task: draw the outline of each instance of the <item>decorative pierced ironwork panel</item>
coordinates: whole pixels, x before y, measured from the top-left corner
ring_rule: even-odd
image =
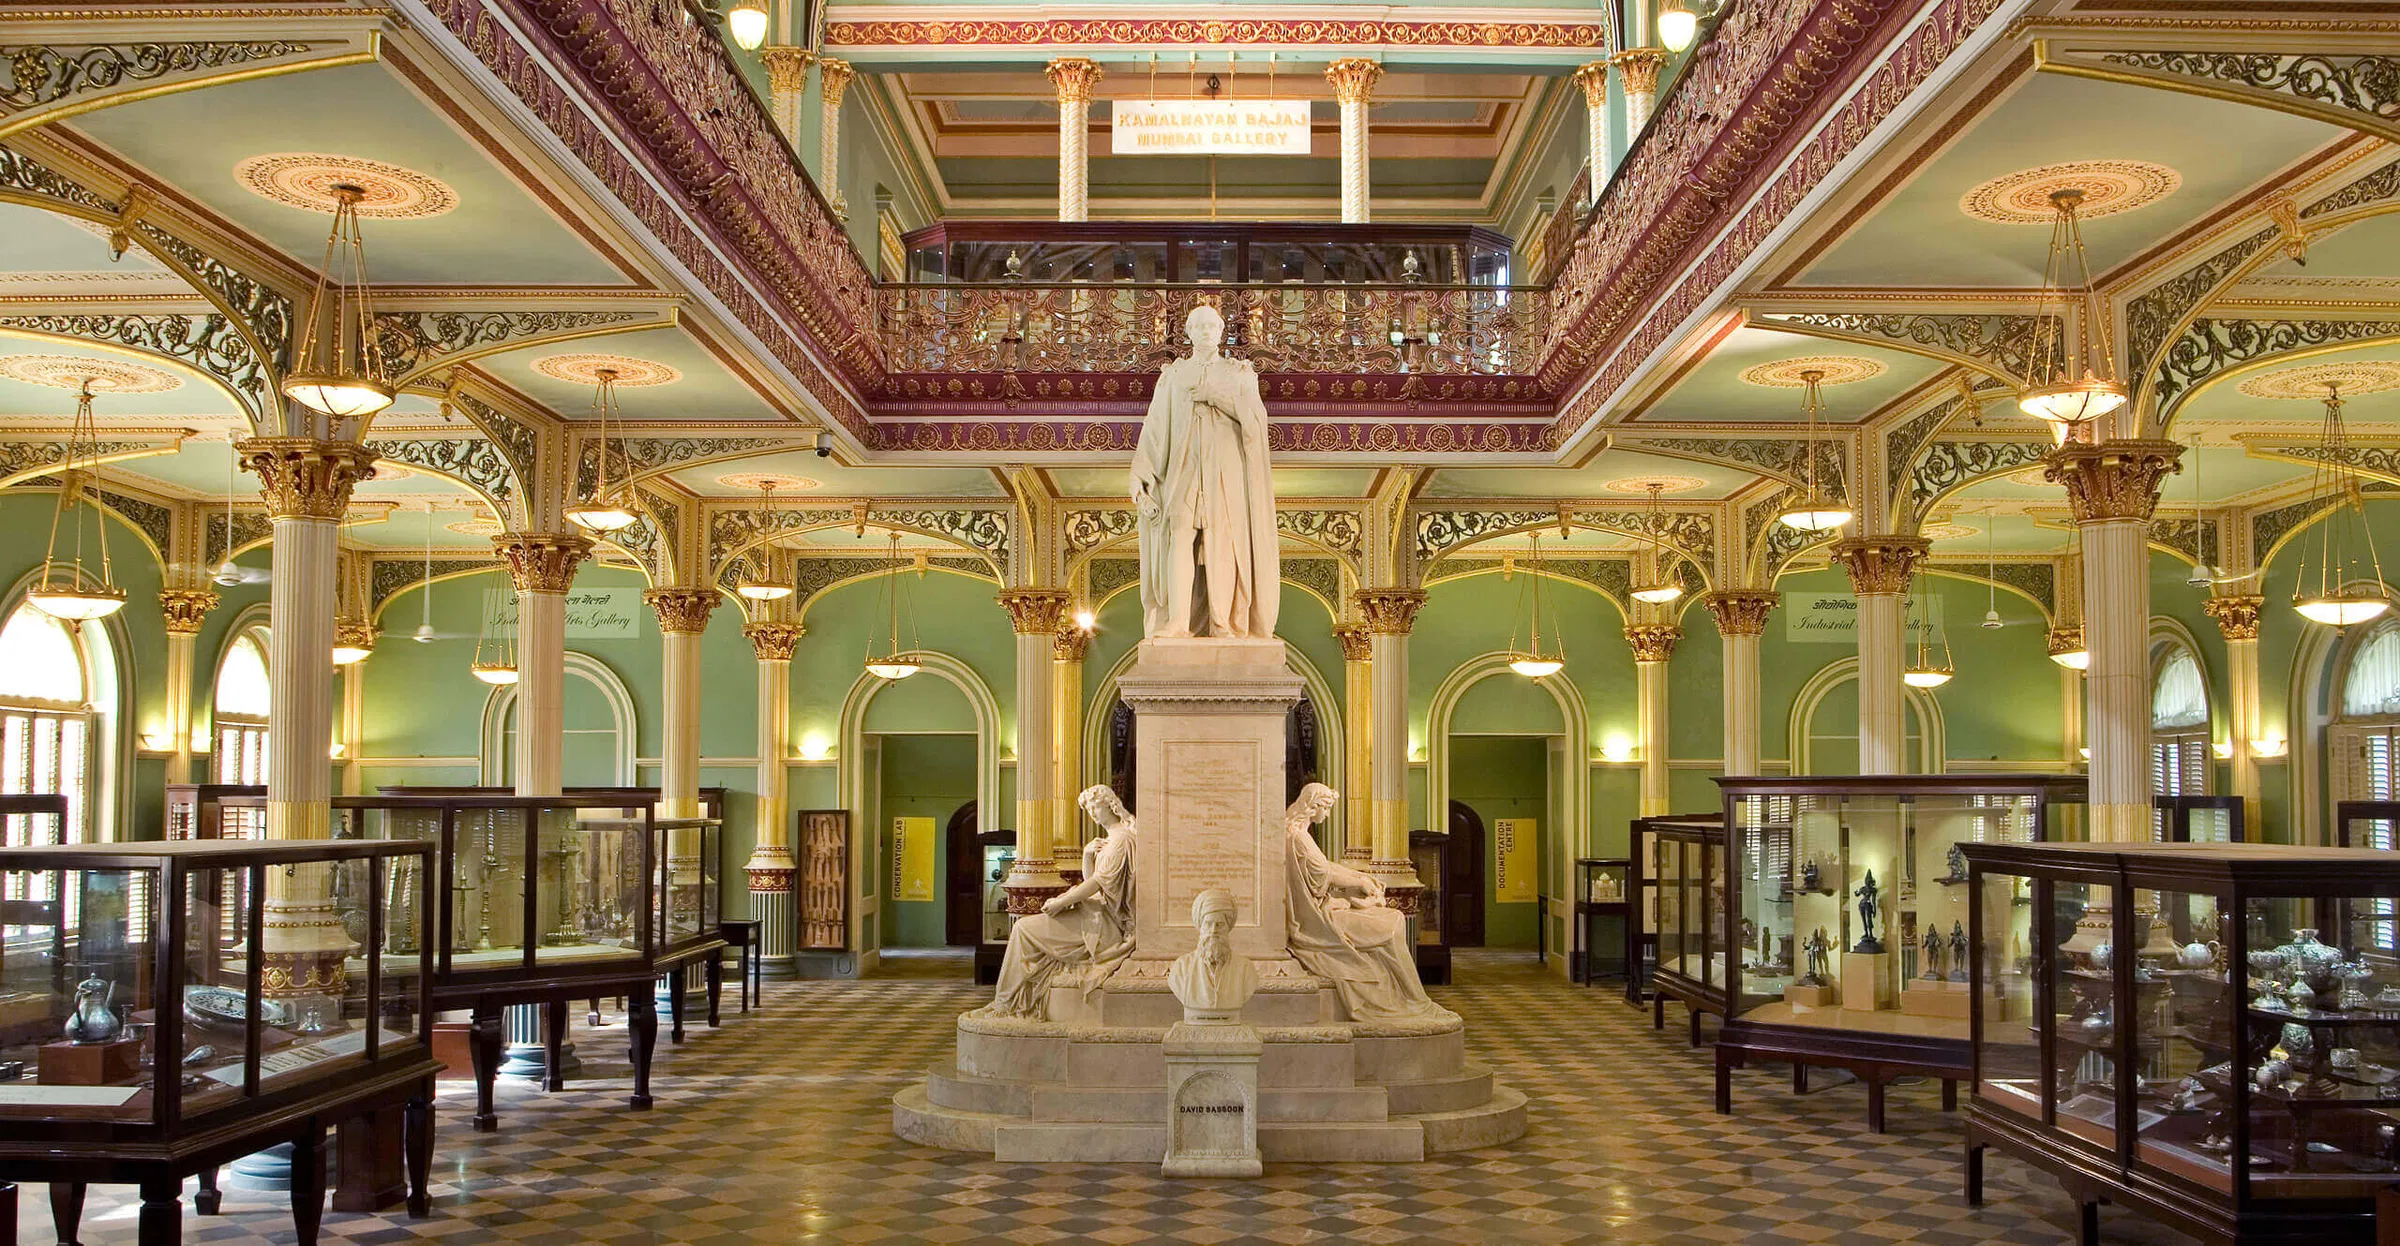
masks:
[[[644,472],[754,452],[784,448],[799,449],[809,444],[800,438],[776,436],[697,436],[689,437],[638,437],[617,439],[611,443],[610,470],[620,480]],[[596,486],[599,461],[599,443],[593,442],[583,446],[578,467],[577,488],[586,494]]]
[[[1668,437],[1628,439],[1622,444],[1633,450],[1652,448],[1692,458],[1734,463],[1799,484],[1807,478],[1806,442],[1799,438],[1715,439]],[[1847,494],[1847,448],[1838,442],[1822,440],[1815,445],[1816,473],[1822,488],[1829,492]]]
[[[996,566],[1005,566],[1010,542],[1008,511],[1001,509],[937,508],[877,508],[870,513],[868,524],[903,528],[946,538],[990,555]],[[714,511],[710,517],[709,552],[712,564],[722,561],[730,552],[770,532],[797,531],[852,524],[857,520],[853,510],[816,507],[776,508],[772,512],[757,508]]]
[[[1092,562],[1087,573],[1088,599],[1095,604],[1102,602],[1121,588],[1138,584],[1139,576],[1139,560],[1131,558],[1099,558]]]
[[[1343,509],[1279,509],[1275,513],[1278,530],[1285,535],[1301,538],[1340,553],[1355,554],[1359,552],[1363,539],[1363,525],[1357,511]]]
[[[791,560],[793,595],[790,608],[796,615],[814,597],[843,583],[882,575],[889,570],[889,559],[869,558],[802,557]],[[927,560],[928,565],[990,582],[996,585],[1000,582],[988,564],[979,558],[960,556],[935,556]],[[730,575],[720,575],[720,582],[730,588],[733,581]],[[913,576],[916,572],[912,566],[904,566],[900,574]],[[738,566],[743,560],[738,558],[733,562]]]
[[[2130,361],[2143,383],[2174,327],[2213,290],[2278,236],[2278,227],[2270,226],[2238,241],[2128,302],[2125,315]]]
[[[2400,58],[2385,56],[2328,56],[2188,50],[2128,50],[2108,53],[2099,58],[2108,63],[2158,73],[2256,89],[2387,120],[2400,118]]]
[[[1340,562],[1331,558],[1284,558],[1279,561],[1283,581],[1311,590],[1328,603],[1338,619],[1342,601]]]
[[[271,524],[263,510],[234,510],[230,517],[232,541],[227,540],[229,515],[221,508],[208,515],[204,525],[203,538],[204,560],[210,569],[223,561],[229,549],[246,547],[271,537]]]
[[[0,476],[12,476],[22,472],[46,470],[60,466],[68,461],[67,445],[63,439],[53,436],[40,439],[0,440]],[[90,454],[81,457],[87,462],[92,458],[127,454],[141,450],[161,448],[161,442],[153,440],[109,440],[95,443]]]
[[[2045,441],[1941,439],[1930,443],[1910,474],[1907,515],[1911,527],[1922,522],[1933,504],[1943,496],[1984,479],[2040,465],[2053,446]]]
[[[253,416],[271,409],[268,369],[233,322],[225,315],[139,314],[34,314],[0,317],[0,326],[29,332],[118,345],[174,359],[220,380],[244,399]]]
[[[1962,400],[1954,397],[1887,432],[1885,441],[1886,499],[1896,501],[1901,498],[1901,482],[1908,477],[1915,464],[1918,452],[1952,417],[1961,413]]]
[[[460,392],[454,396],[454,402],[468,412],[473,421],[502,447],[513,471],[520,481],[530,479],[539,456],[539,432],[468,393]]]
[[[2329,344],[2400,335],[2400,320],[2340,321],[2276,319],[2272,320],[2204,318],[2193,321],[2168,347],[2153,372],[2160,410],[2170,414],[2177,400],[2216,374],[2281,353]]]
[[[428,311],[380,313],[376,318],[378,341],[391,376],[398,377],[439,363],[443,357],[466,351],[547,337],[582,329],[654,319],[650,314],[625,311],[537,311],[481,312]]]
[[[23,111],[80,95],[168,77],[302,55],[317,45],[279,40],[252,41],[160,42],[95,45],[16,45],[0,48],[0,103],[10,111]]]
[[[1589,585],[1623,607],[1628,603],[1632,582],[1631,560],[1619,558],[1552,558],[1545,556],[1539,564],[1543,573]],[[1467,576],[1501,572],[1504,560],[1485,558],[1454,558],[1442,560],[1426,581],[1428,587]],[[1530,560],[1517,560],[1516,572],[1526,572],[1531,568]]]
[[[2151,522],[2148,540],[2152,543],[2173,550],[2196,563],[2216,564],[2218,560],[2216,523],[2195,517],[2177,516],[2155,516]]]
[[[417,559],[393,558],[377,558],[372,562],[369,580],[369,613],[382,609],[384,603],[410,588],[427,582],[425,563],[421,557]],[[485,570],[499,570],[501,565],[496,558],[460,558],[454,556],[434,559],[430,569],[434,578]]]
[[[2304,207],[2299,216],[2304,221],[2322,216],[2381,203],[2400,195],[2400,162],[2390,162]]]
[[[2400,484],[2400,446],[2352,443],[2346,447],[2340,458],[2359,471],[2381,477],[2388,483]],[[2336,456],[2329,455],[2321,444],[2303,443],[2286,443],[2271,445],[2252,444],[2249,449],[2253,455],[2314,463],[2332,461]]]
[[[0,188],[31,196],[54,200],[62,204],[113,216],[118,207],[97,193],[26,154],[0,147]]]
[[[366,443],[378,456],[456,478],[483,492],[505,509],[512,506],[517,495],[517,479],[505,457],[491,442],[481,438],[370,438]]]
[[[1981,364],[2011,379],[2021,380],[2030,372],[2032,352],[2047,322],[2049,332],[2056,332],[2057,318],[2025,315],[1980,315],[1885,313],[1807,313],[1769,317],[1767,322],[1807,326],[1859,337],[1934,350]]]
[[[104,488],[96,491],[103,502],[146,536],[157,550],[164,552],[171,549],[172,512],[167,506]]]
[[[1062,519],[1065,546],[1068,553],[1079,554],[1134,535],[1136,531],[1136,515],[1130,508],[1080,509],[1064,512]]]

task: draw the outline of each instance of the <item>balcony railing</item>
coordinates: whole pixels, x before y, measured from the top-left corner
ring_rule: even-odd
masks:
[[[893,374],[1040,373],[1149,374],[1184,352],[1182,321],[1196,301],[1210,301],[1226,319],[1226,352],[1249,360],[1263,373],[1356,375],[1394,373],[1440,376],[1522,376],[1537,369],[1549,322],[1548,301],[1537,287],[1400,285],[1261,285],[1001,282],[885,285],[879,289],[878,316],[888,370]]]

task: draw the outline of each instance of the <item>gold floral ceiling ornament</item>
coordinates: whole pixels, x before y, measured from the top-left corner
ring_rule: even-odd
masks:
[[[1799,389],[1809,386],[1808,373],[1815,372],[1818,386],[1830,386],[1864,381],[1883,374],[1888,368],[1881,362],[1867,357],[1834,355],[1800,357],[1756,365],[1741,372],[1738,378],[1748,384],[1761,387]]]
[[[370,159],[319,153],[264,154],[241,161],[234,168],[235,179],[246,189],[269,200],[305,210],[333,214],[340,204],[339,186],[358,188],[357,216],[378,219],[421,219],[443,215],[458,206],[459,197],[449,185],[428,175],[404,167]]]
[[[2006,224],[2043,224],[2055,219],[2052,196],[2062,189],[2074,189],[2083,193],[2078,215],[2086,219],[2129,211],[2151,204],[2175,192],[2181,186],[2181,174],[2167,166],[2145,161],[2108,159],[2058,163],[2026,169],[1981,183],[1960,198],[1960,211],[1977,220]]]
[[[717,477],[717,484],[744,492],[763,490],[770,490],[787,494],[821,488],[823,483],[813,478],[783,473],[736,473]]]
[[[602,353],[575,353],[549,356],[536,361],[532,365],[535,371],[551,378],[586,385],[597,385],[603,371],[611,373],[613,387],[619,389],[648,387],[674,383],[682,378],[680,371],[666,364],[634,357]]]
[[[1642,495],[1654,492],[1670,495],[1694,492],[1706,487],[1706,481],[1698,477],[1679,475],[1647,475],[1615,479],[1605,482],[1602,487],[1609,492],[1634,495]]]
[[[2400,389],[2400,361],[2362,360],[2299,365],[2265,372],[2246,378],[2235,387],[2239,393],[2253,398],[2324,402],[2330,385],[2348,397]]]
[[[26,354],[0,358],[0,378],[80,392],[87,387],[96,393],[117,394],[160,393],[181,388],[184,379],[166,370],[121,360],[49,354]]]
[[[1983,531],[1972,526],[1953,522],[1934,522],[1923,525],[1918,534],[1930,541],[1956,540],[1981,535]]]

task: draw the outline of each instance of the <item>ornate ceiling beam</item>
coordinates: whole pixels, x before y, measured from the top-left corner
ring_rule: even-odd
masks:
[[[646,308],[612,307],[590,310],[461,308],[432,310],[384,309],[376,317],[380,345],[395,388],[426,387],[435,374],[491,355],[599,337],[673,327],[680,322],[676,305],[662,301]]]
[[[2153,374],[2158,413],[2156,428],[2168,430],[2182,405],[2210,386],[2268,366],[2360,346],[2400,340],[2400,320],[2270,319],[2202,317],[2192,320],[2165,349]]]
[[[171,454],[180,450],[192,430],[149,430],[108,428],[97,445],[97,455],[79,455],[70,460],[67,451],[67,428],[34,428],[18,426],[0,432],[0,489],[55,471]]]
[[[1908,352],[1972,370],[2002,384],[2021,386],[2031,367],[2030,358],[2041,319],[2028,314],[1848,310],[1836,311],[1749,312],[1746,319],[1756,327]]]
[[[2356,130],[2388,142],[2400,142],[2400,24],[2384,13],[2364,9],[2348,16],[2303,15],[2179,23],[2157,22],[2093,27],[2078,23],[2040,22],[2029,24],[2038,71],[2165,90],[2262,107]]]
[[[16,16],[0,13],[0,139],[99,109],[231,83],[376,61],[380,55],[381,16],[357,9],[293,9],[285,16],[228,6],[225,14],[213,16],[206,6],[171,10],[39,10]]]

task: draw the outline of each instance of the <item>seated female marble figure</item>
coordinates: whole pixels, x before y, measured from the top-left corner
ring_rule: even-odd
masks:
[[[1083,791],[1079,804],[1107,833],[1084,847],[1083,880],[1045,902],[1041,913],[1022,918],[1012,927],[993,1002],[968,1015],[1048,1020],[1048,987],[1059,972],[1073,967],[1110,965],[1125,957],[1132,949],[1135,822],[1110,788],[1097,784]]]
[[[1310,973],[1330,981],[1353,1021],[1391,1021],[1447,1018],[1454,1015],[1430,1001],[1417,974],[1404,913],[1385,906],[1383,885],[1361,872],[1327,859],[1309,828],[1330,815],[1339,795],[1321,783],[1307,784],[1287,812],[1287,883],[1288,943],[1292,956]]]

